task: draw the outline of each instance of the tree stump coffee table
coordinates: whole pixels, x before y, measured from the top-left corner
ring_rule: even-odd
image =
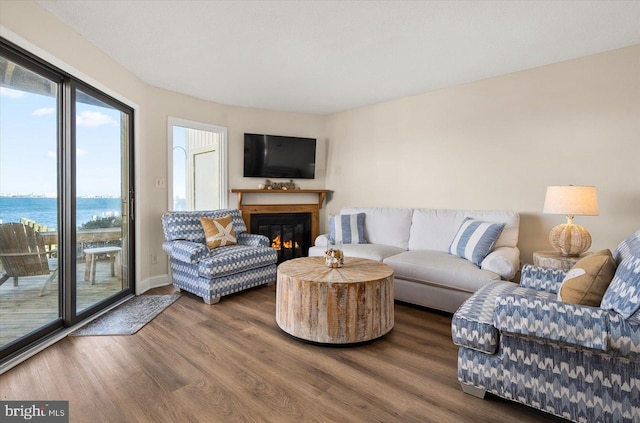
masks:
[[[286,261],[278,266],[277,275],[276,306],[276,322],[283,331],[295,337],[312,342],[331,344],[348,344],[364,342],[383,336],[394,327],[394,288],[393,269],[388,265],[371,260],[356,258],[345,258],[343,268],[330,268],[326,266],[324,257],[305,257]]]

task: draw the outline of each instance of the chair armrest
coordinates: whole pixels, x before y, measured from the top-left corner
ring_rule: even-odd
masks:
[[[621,315],[614,312],[610,312],[609,325],[609,346],[611,351],[616,354],[635,360],[640,360],[640,321],[630,319],[626,319]]]
[[[509,280],[513,279],[519,269],[520,252],[517,247],[498,247],[484,258],[481,264],[481,268],[495,273],[501,276],[502,279]]]
[[[559,292],[560,286],[567,272],[565,270],[542,267],[525,264],[522,269],[520,285],[529,288],[541,291],[545,291],[556,294]]]
[[[502,334],[512,334],[523,337],[533,337],[543,340],[567,344],[581,347],[606,351],[608,346],[608,324],[610,312],[603,309],[561,302],[556,300],[540,298],[528,295],[516,294],[506,294],[497,296],[495,304],[494,325]]]
[[[0,253],[0,257],[28,257],[33,256],[48,255],[51,253],[47,251],[37,251],[35,252],[30,252],[10,253]]]
[[[200,260],[208,255],[209,250],[205,244],[198,243],[184,240],[176,240],[174,241],[167,241],[163,242],[162,248],[169,256],[171,258],[182,262],[194,264],[199,262]]]
[[[256,234],[244,233],[237,235],[237,245],[270,247],[269,239],[267,236]]]

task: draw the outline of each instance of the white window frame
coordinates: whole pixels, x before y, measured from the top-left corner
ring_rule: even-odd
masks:
[[[174,191],[173,182],[173,150],[174,146],[173,133],[174,126],[211,132],[215,132],[220,134],[219,157],[220,162],[219,167],[220,194],[219,203],[221,208],[228,208],[228,194],[229,190],[228,179],[228,129],[222,126],[178,118],[170,116],[168,118],[168,150],[167,195],[167,200],[168,210],[173,210],[173,195]]]

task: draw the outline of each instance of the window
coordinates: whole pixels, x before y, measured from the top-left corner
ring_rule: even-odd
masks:
[[[169,149],[173,152],[169,156],[169,210],[208,210],[226,208],[228,200],[227,163],[227,128],[219,126],[184,120],[170,117],[168,130],[169,136]]]

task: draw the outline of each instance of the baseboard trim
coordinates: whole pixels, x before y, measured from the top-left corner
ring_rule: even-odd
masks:
[[[161,275],[148,278],[138,282],[136,285],[136,295],[140,295],[145,292],[151,289],[163,286],[171,285],[172,281],[169,275],[165,274],[166,275]]]

